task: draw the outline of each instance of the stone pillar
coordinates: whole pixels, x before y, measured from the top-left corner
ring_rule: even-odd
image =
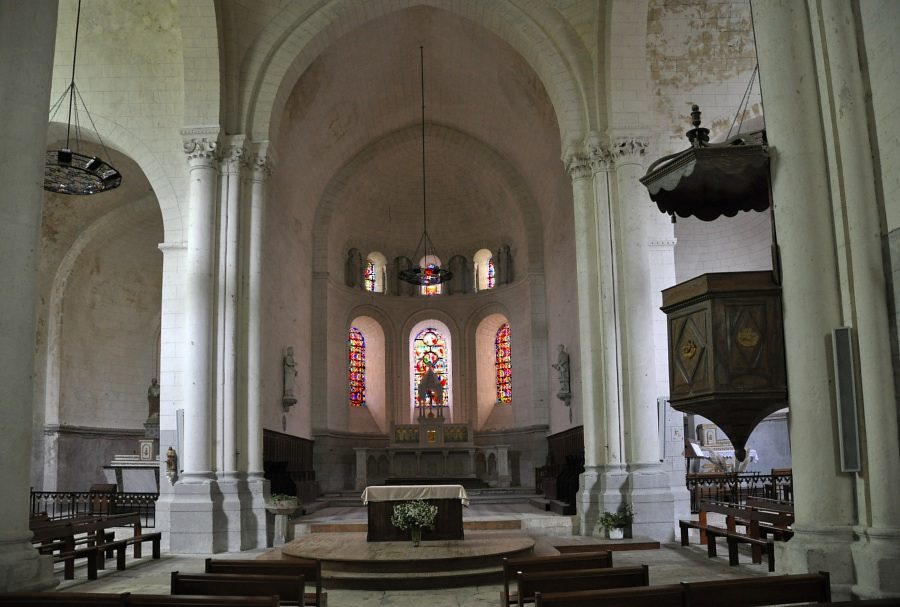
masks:
[[[0,374],[4,388],[0,398],[0,417],[6,430],[0,445],[0,486],[4,487],[4,497],[0,502],[0,592],[47,589],[55,584],[50,557],[40,557],[32,547],[29,527],[31,434],[32,427],[37,257],[40,245],[40,228],[43,197],[42,183],[58,2],[17,2],[5,0],[0,3],[0,113],[4,118],[4,134],[0,148],[0,176],[4,185],[0,199],[0,284],[7,285],[0,303]]]
[[[900,503],[896,486],[900,481],[900,451],[894,383],[888,380],[892,374],[886,287],[882,255],[881,228],[867,112],[867,91],[859,65],[860,49],[856,31],[862,31],[851,4],[834,0],[826,0],[818,4],[820,29],[828,52],[828,96],[835,104],[831,124],[839,145],[835,151],[839,161],[838,172],[843,187],[835,192],[834,208],[842,208],[845,219],[838,238],[848,245],[851,255],[840,249],[848,267],[844,299],[852,302],[845,310],[845,324],[855,328],[859,358],[859,399],[864,430],[863,455],[864,469],[857,479],[857,493],[859,501],[858,538],[852,549],[857,581],[851,590],[854,596],[865,599],[886,596],[900,596]]]
[[[189,168],[187,245],[185,269],[186,316],[184,416],[184,435],[183,472],[175,486],[170,511],[170,551],[176,553],[212,553],[224,550],[227,546],[221,519],[217,520],[213,496],[217,491],[213,478],[212,439],[213,363],[216,359],[213,350],[214,306],[213,274],[215,266],[215,206],[217,186],[217,146],[218,128],[198,128],[182,130]]]
[[[244,549],[265,546],[267,542],[265,501],[269,491],[269,481],[264,478],[263,465],[263,444],[261,366],[262,353],[261,334],[262,268],[265,210],[265,182],[270,172],[270,162],[267,142],[257,143],[249,163],[249,171],[245,171],[249,191],[242,222],[246,232],[242,240],[246,249],[242,298],[244,326],[246,389],[246,424],[245,445],[247,480],[251,496],[249,510],[245,509],[243,516],[243,533]]]
[[[219,334],[217,352],[218,366],[215,373],[217,393],[217,479],[221,497],[228,551],[240,551],[244,543],[242,539],[243,505],[246,489],[238,460],[240,451],[237,398],[239,381],[238,374],[238,327],[239,267],[240,255],[239,236],[242,194],[241,169],[244,158],[244,136],[231,136],[223,152],[220,170],[221,176],[219,198],[218,227],[217,309]]]
[[[596,137],[591,137],[587,153],[571,154],[566,163],[573,185],[575,236],[579,321],[581,336],[580,365],[582,377],[582,391],[573,406],[581,404],[585,447],[585,472],[581,475],[578,499],[578,525],[580,534],[592,534],[601,513],[618,505],[620,491],[626,480],[620,426],[621,422],[618,380],[618,339],[615,328],[614,270],[609,197],[609,172],[608,154],[597,141]]]
[[[509,445],[499,445],[496,447],[497,451],[497,461],[498,487],[509,487],[511,483],[511,479],[509,461]]]
[[[667,220],[656,208],[638,179],[646,172],[643,163],[649,143],[642,136],[626,135],[614,137],[611,147],[611,155],[615,165],[614,209],[616,276],[615,290],[617,325],[620,332],[622,393],[624,415],[623,434],[629,473],[629,497],[635,513],[632,529],[633,535],[669,541],[674,538],[674,500],[668,476],[660,461],[659,426],[657,398],[656,355],[657,346],[654,334],[654,295],[652,289],[652,270],[650,264],[650,236],[654,223]]]
[[[789,0],[774,0],[751,4],[756,33],[762,95],[766,111],[768,141],[774,153],[772,180],[775,222],[782,260],[784,329],[790,408],[790,433],[794,481],[796,524],[791,542],[776,543],[778,570],[788,573],[828,570],[839,597],[855,579],[849,545],[853,542],[852,526],[855,521],[853,476],[839,472],[830,337],[832,329],[842,325],[841,304],[833,216],[827,203],[831,198],[821,108],[815,103],[824,87],[818,83],[812,36],[819,25],[811,26],[808,3]]]

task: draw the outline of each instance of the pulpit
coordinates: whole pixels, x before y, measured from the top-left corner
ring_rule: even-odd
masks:
[[[407,541],[411,538],[409,531],[400,529],[390,524],[394,505],[413,500],[422,500],[436,506],[438,510],[433,529],[423,529],[422,540],[464,540],[462,517],[462,506],[468,506],[468,496],[462,485],[394,485],[392,486],[371,486],[366,488],[361,495],[363,503],[367,505],[368,517],[367,542],[388,541]]]

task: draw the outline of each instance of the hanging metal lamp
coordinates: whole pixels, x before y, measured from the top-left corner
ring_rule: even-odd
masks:
[[[421,286],[428,286],[437,285],[449,281],[453,276],[452,272],[442,268],[436,263],[431,263],[430,260],[438,258],[428,232],[427,222],[425,155],[425,113],[424,90],[424,54],[423,47],[420,47],[421,99],[421,147],[423,232],[415,249],[413,259],[422,259],[420,265],[403,270],[399,274],[399,278],[408,283]]]
[[[97,129],[75,84],[75,74],[81,6],[81,0],[78,1],[71,79],[68,87],[53,105],[50,112],[50,121],[54,119],[64,100],[68,97],[68,112],[65,147],[57,150],[47,150],[45,160],[44,189],[51,192],[74,195],[88,195],[110,190],[120,186],[122,179],[121,174],[106,161],[96,156],[80,153],[78,144],[81,138],[79,113],[83,112],[87,117],[93,131],[99,137]],[[108,153],[101,139],[100,144],[108,158]]]

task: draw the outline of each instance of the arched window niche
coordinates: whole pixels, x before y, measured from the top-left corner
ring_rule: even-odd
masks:
[[[514,329],[504,313],[497,312],[487,316],[479,322],[475,331],[476,401],[476,429],[495,428],[508,428],[514,424],[513,401],[513,364],[514,352],[513,339]]]
[[[419,263],[419,267],[432,267],[436,268],[441,266],[441,262],[439,258],[433,255],[428,255],[420,259]],[[420,294],[428,296],[442,294],[442,284],[436,284],[434,285],[424,285],[420,287]]]
[[[425,407],[425,412],[432,412],[437,415],[438,409],[429,405],[443,405],[443,414],[448,421],[452,421],[453,413],[452,368],[452,348],[450,330],[445,324],[437,320],[425,320],[416,324],[410,332],[409,339],[410,413],[411,420],[415,420],[419,414],[419,407]],[[434,377],[426,380],[420,397],[420,384],[430,370]],[[435,381],[441,388],[435,388]]]
[[[387,259],[382,253],[375,251],[367,255],[363,271],[363,286],[366,291],[377,293],[385,293]]]
[[[473,273],[476,292],[494,288],[496,284],[496,279],[495,266],[492,253],[489,249],[481,249],[474,254],[473,259]]]
[[[380,323],[370,316],[358,316],[352,320],[347,332],[347,398],[342,400],[343,406],[349,411],[348,429],[352,432],[368,433],[377,432],[383,433],[387,431],[386,408],[386,398],[385,333]]]

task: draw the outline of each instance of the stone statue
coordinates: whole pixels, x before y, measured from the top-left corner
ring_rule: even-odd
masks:
[[[570,407],[571,402],[570,377],[570,367],[569,354],[566,352],[564,344],[558,345],[558,354],[557,363],[551,366],[558,371],[560,385],[556,397]],[[570,410],[570,420],[572,415]]]
[[[395,269],[394,273],[396,284],[396,294],[403,296],[412,296],[415,292],[415,286],[402,280],[399,276],[402,271],[412,268],[412,262],[407,256],[399,256],[394,259],[394,265]]]
[[[469,284],[467,268],[468,264],[465,257],[457,254],[450,258],[448,266],[453,275],[452,279],[447,284],[449,294],[460,293],[465,293],[469,292]]]
[[[495,257],[495,284],[509,284],[513,282],[513,262],[510,247],[509,245],[500,245],[497,250],[497,254]]]
[[[152,378],[147,391],[147,396],[149,408],[148,421],[154,421],[158,420],[160,408],[160,387],[157,378]]]
[[[348,250],[345,266],[345,283],[348,287],[355,288],[363,288],[363,263],[362,256],[359,250],[354,247]]]
[[[285,408],[290,407],[298,402],[293,392],[294,384],[294,380],[297,375],[296,364],[294,357],[294,351],[292,346],[287,346],[283,359],[283,394],[282,403]]]

